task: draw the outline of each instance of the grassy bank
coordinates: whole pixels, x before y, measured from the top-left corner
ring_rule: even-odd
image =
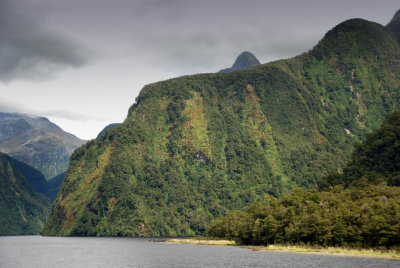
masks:
[[[397,259],[400,259],[400,251],[394,250],[363,249],[340,248],[338,247],[322,247],[300,246],[271,245],[270,245],[268,246],[239,246],[241,247],[257,251],[278,251],[296,253],[318,254],[325,255],[345,256],[352,257],[386,258]],[[207,245],[230,246],[238,246],[234,241],[226,240],[217,240],[202,238],[192,238],[188,239],[170,239],[165,241],[166,243],[185,244]]]
[[[207,245],[211,245],[230,246],[234,246],[237,244],[233,241],[227,240],[215,240],[200,238],[192,238],[188,239],[170,239],[165,241],[166,243],[185,244]]]

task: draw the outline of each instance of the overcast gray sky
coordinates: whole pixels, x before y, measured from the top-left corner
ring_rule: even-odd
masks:
[[[0,111],[21,112],[46,116],[65,130],[85,139],[92,139],[108,123],[123,121],[130,106],[145,84],[187,74],[213,72],[231,66],[236,57],[243,51],[251,51],[262,63],[295,56],[312,48],[327,31],[344,20],[359,17],[386,25],[400,6],[399,0],[296,0],[204,0],[200,1],[182,0],[0,0]]]

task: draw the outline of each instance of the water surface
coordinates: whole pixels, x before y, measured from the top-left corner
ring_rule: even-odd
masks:
[[[316,267],[320,268],[325,267],[400,267],[400,261],[395,260],[345,257],[276,252],[254,251],[241,248],[222,246],[187,245],[160,243],[156,239],[135,238],[92,238],[70,237],[66,238],[56,237],[26,236],[16,236],[12,237],[0,237],[0,268],[31,267],[49,267],[53,268],[62,267],[171,267],[294,267]]]

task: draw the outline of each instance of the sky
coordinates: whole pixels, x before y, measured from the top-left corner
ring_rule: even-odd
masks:
[[[83,139],[93,139],[108,124],[123,121],[143,86],[147,84],[189,74],[214,72],[231,66],[238,55],[244,51],[250,51],[263,63],[296,56],[313,48],[329,29],[348,19],[361,18],[386,25],[400,7],[399,0],[241,0],[39,0],[0,0],[0,111],[25,113],[35,115],[45,116],[65,130]]]

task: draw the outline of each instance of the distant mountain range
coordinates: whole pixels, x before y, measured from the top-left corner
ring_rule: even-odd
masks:
[[[70,156],[74,150],[85,142],[73,135],[64,131],[46,118],[37,116],[32,116],[24,114],[10,113],[4,113],[0,112],[0,151],[6,153],[14,158],[35,168],[41,172],[48,181],[52,178],[67,170]]]
[[[51,204],[49,198],[35,191],[23,175],[14,164],[15,162],[20,168],[22,163],[16,162],[6,155],[0,152],[0,235],[17,235],[40,234],[50,210]],[[35,182],[37,188],[43,187],[42,186],[44,178],[40,178],[41,174],[37,174],[37,171],[32,171],[32,177],[35,177],[41,180],[39,183]]]
[[[141,90],[136,102],[129,109],[127,118],[120,126],[108,130],[99,138],[91,141],[73,152],[67,174],[44,230],[44,235],[129,236],[190,236],[203,233],[213,219],[263,200],[267,194],[279,197],[297,187],[314,188],[328,174],[344,167],[351,156],[355,144],[363,140],[369,132],[379,127],[388,114],[400,108],[400,48],[394,34],[400,30],[392,23],[387,27],[361,19],[352,19],[341,23],[325,34],[322,40],[308,52],[290,59],[277,61],[225,74],[221,73],[201,74],[181,77],[148,85]]]
[[[234,71],[251,68],[252,67],[260,65],[260,63],[258,60],[251,52],[245,51],[239,55],[232,66],[232,67],[220,70],[219,72],[226,73],[226,74],[230,73]]]

